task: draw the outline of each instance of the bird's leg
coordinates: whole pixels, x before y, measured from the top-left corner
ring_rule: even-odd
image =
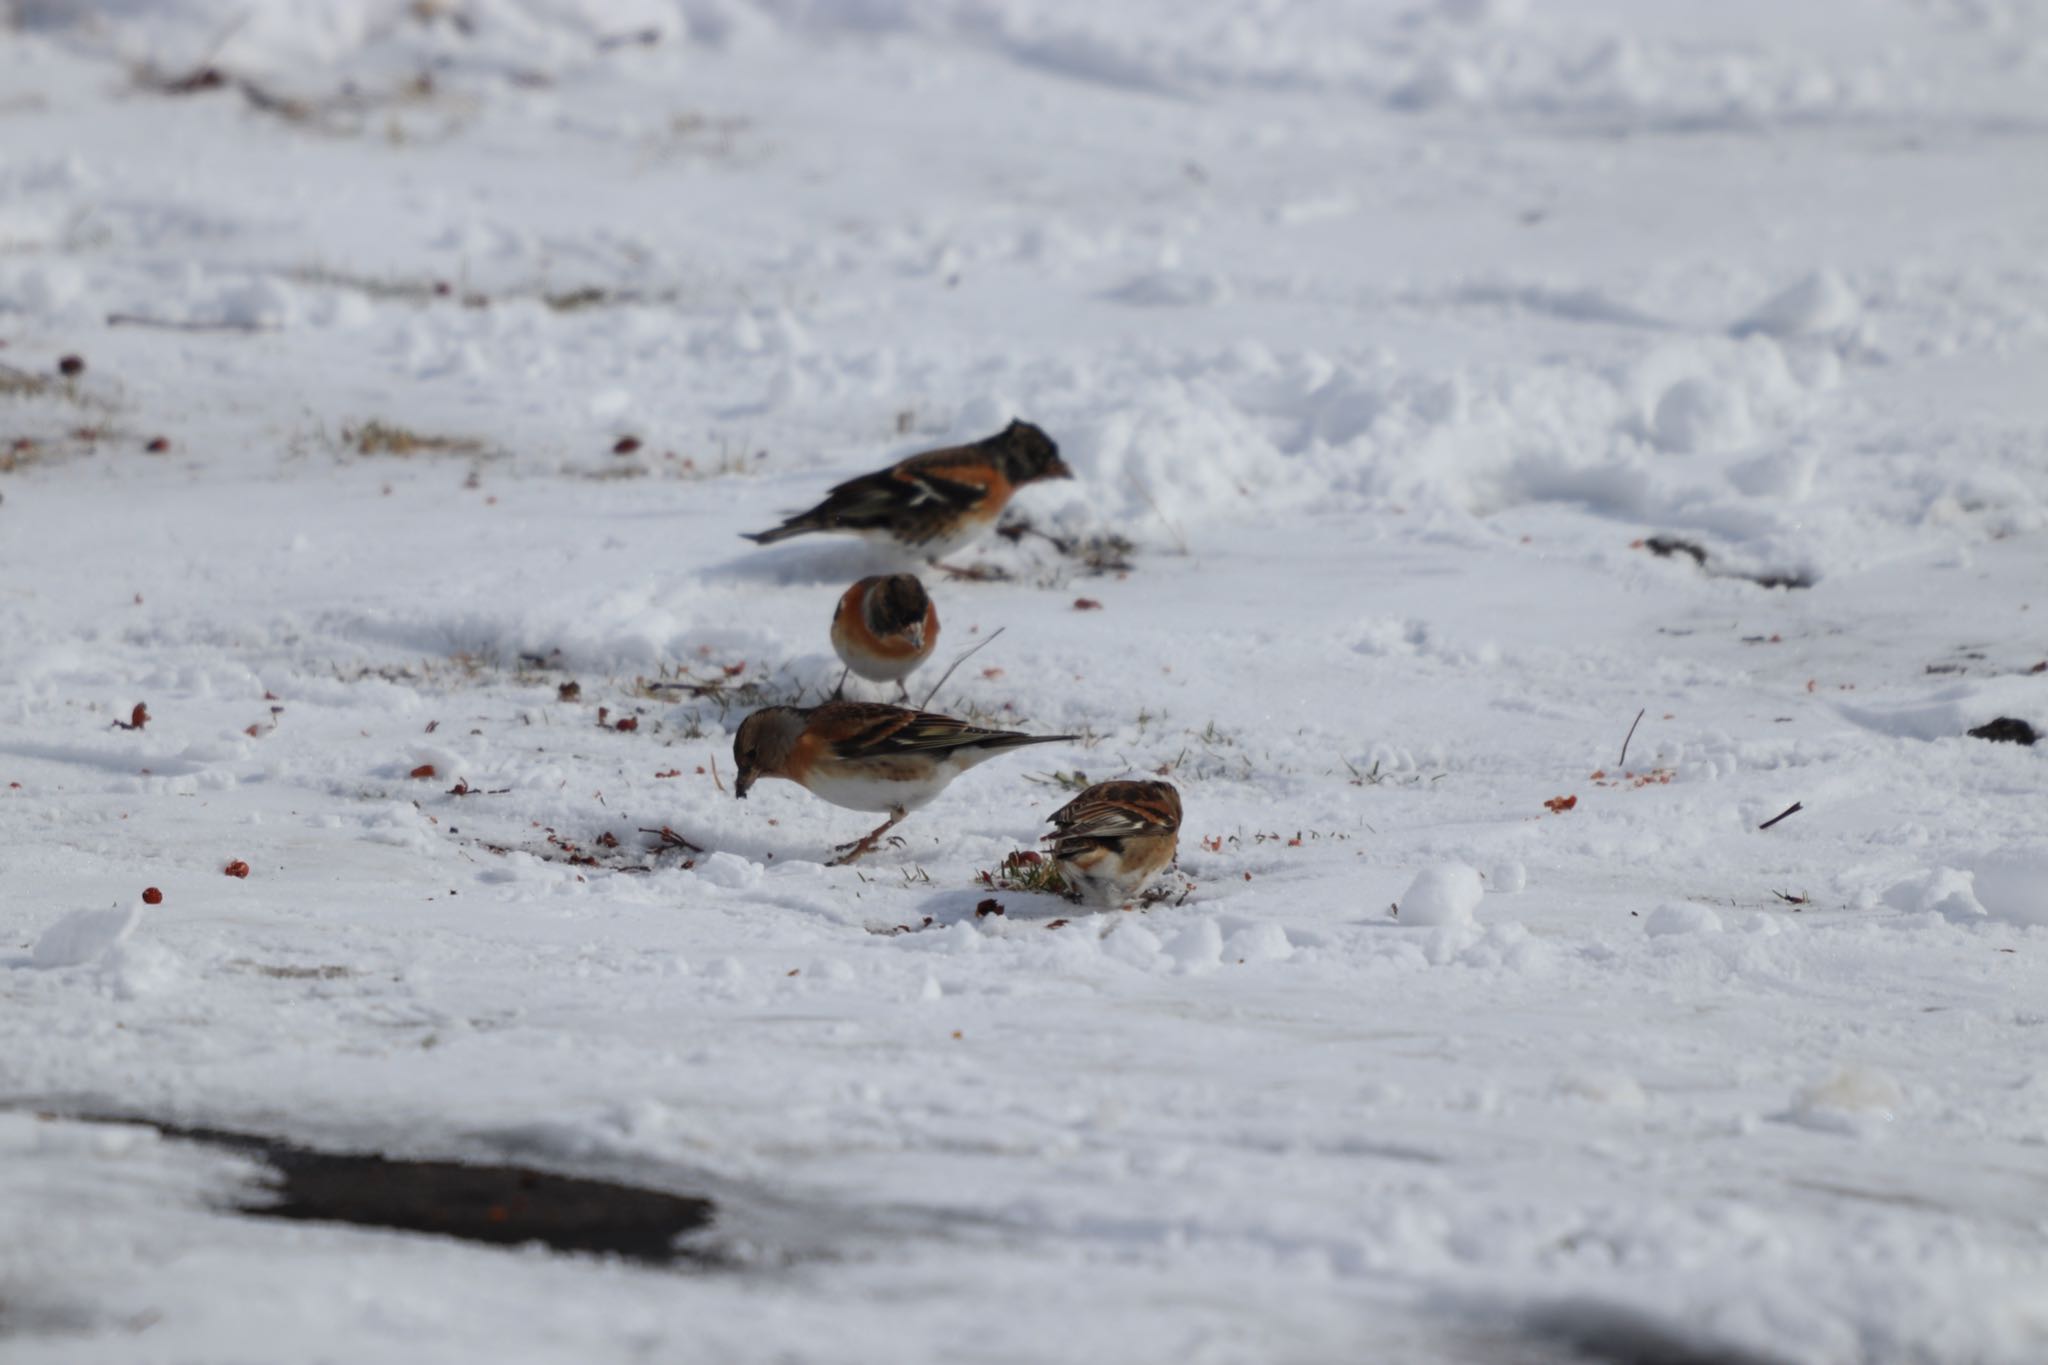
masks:
[[[831,700],[840,700],[843,695],[844,684],[850,673],[850,665],[843,669],[841,677],[835,685],[831,695]]]
[[[908,703],[910,695],[908,691],[906,680],[898,679],[899,697],[899,701]]]
[[[873,849],[883,836],[896,824],[906,817],[907,810],[899,808],[892,810],[888,819],[881,825],[861,839],[836,847],[835,852],[840,855],[829,861],[828,866],[849,865]]]

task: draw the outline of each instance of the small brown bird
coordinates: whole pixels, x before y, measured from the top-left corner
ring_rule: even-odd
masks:
[[[903,680],[933,653],[939,635],[939,621],[935,607],[919,579],[910,573],[865,577],[851,586],[836,604],[831,626],[832,644],[848,671],[872,682],[896,682],[906,698],[909,694]]]
[[[974,443],[915,454],[889,467],[836,485],[819,505],[763,532],[745,536],[764,546],[800,534],[825,531],[850,532],[897,545],[934,562],[974,541],[991,529],[1016,488],[1040,479],[1073,477],[1053,441],[1037,426],[1014,419],[1003,431]]]
[[[1052,854],[1061,873],[1081,899],[1102,906],[1124,905],[1137,899],[1176,856],[1182,808],[1177,788],[1163,781],[1118,780],[1093,784],[1048,818],[1056,829],[1044,839],[1053,843]]]
[[[774,776],[796,782],[826,801],[848,809],[887,812],[889,819],[862,839],[838,847],[834,865],[851,863],[866,853],[898,822],[939,795],[957,775],[999,753],[1020,746],[1074,739],[1071,735],[1034,735],[983,728],[948,716],[878,703],[836,701],[809,708],[774,706],[751,713],[740,725],[734,741],[735,797],[744,799],[757,779]]]

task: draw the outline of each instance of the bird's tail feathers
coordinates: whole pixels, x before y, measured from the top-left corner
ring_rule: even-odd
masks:
[[[1072,735],[1034,735],[1018,733],[1004,733],[979,742],[978,747],[998,749],[1045,743],[1078,740],[1080,736]]]

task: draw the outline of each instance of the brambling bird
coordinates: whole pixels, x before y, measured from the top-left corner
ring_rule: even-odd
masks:
[[[1176,787],[1161,781],[1120,780],[1095,783],[1049,817],[1056,829],[1044,839],[1053,843],[1052,855],[1060,872],[1079,898],[1106,907],[1134,902],[1175,858],[1183,808]]]
[[[763,546],[798,534],[840,530],[891,543],[936,562],[988,532],[1017,488],[1039,479],[1073,477],[1053,441],[1037,426],[1014,419],[1003,431],[973,443],[915,454],[889,467],[836,485],[819,505],[764,532],[745,535]]]
[[[838,847],[832,865],[851,863],[870,850],[898,822],[939,795],[955,777],[996,754],[1020,746],[1074,739],[1072,735],[1034,735],[984,728],[944,715],[877,703],[834,701],[810,708],[775,706],[754,712],[741,723],[734,741],[735,797],[744,799],[758,778],[776,777],[794,781],[831,804],[854,810],[888,812],[889,819],[862,839]]]
[[[831,625],[832,644],[848,671],[873,682],[895,682],[908,695],[903,680],[933,653],[939,633],[939,619],[934,606],[919,578],[909,574],[870,576],[853,584],[837,602]]]

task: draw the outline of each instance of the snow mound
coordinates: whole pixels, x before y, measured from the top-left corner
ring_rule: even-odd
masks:
[[[1878,1069],[1860,1065],[1848,1065],[1799,1093],[1786,1117],[1794,1123],[1817,1130],[1855,1135],[1871,1133],[1882,1125],[1891,1123],[1905,1103],[1904,1091],[1894,1077]]]
[[[1807,337],[1841,332],[1857,323],[1861,310],[1856,297],[1838,274],[1829,268],[1810,274],[1756,308],[1730,329],[1735,336],[1759,334],[1781,338]]]
[[[22,0],[14,21],[29,32],[65,30],[128,59],[180,71],[208,61],[226,70],[279,76],[346,65],[541,70],[597,69],[688,43],[719,49],[781,39],[868,41],[875,35],[910,34],[937,50],[958,49],[1111,90],[1190,96],[1251,92],[1312,93],[1430,118],[1454,111],[1650,130],[1753,127],[1762,120],[1845,118],[1907,104],[2026,112],[2026,63],[1996,60],[1977,45],[1929,47],[1910,6],[1856,26],[1895,48],[1915,44],[1917,63],[1873,60],[1855,43],[1757,41],[1740,6],[1704,24],[1676,25],[1628,7],[1532,6],[1525,0],[1453,0],[1363,9],[1347,0],[1307,0],[1282,6],[1243,0],[1192,6],[1157,0],[1080,7],[1063,0],[771,0],[467,0],[459,6],[390,0],[280,0],[256,6],[232,0]],[[1921,66],[1934,66],[1944,78],[1929,84]]]
[[[1400,922],[1405,925],[1441,926],[1470,924],[1484,895],[1482,880],[1475,869],[1463,863],[1445,863],[1424,870],[1416,876],[1398,902]]]
[[[1681,936],[1720,932],[1723,926],[1720,916],[1709,907],[1688,902],[1666,902],[1653,909],[1644,921],[1645,932],[1654,937]]]
[[[1930,98],[1910,68],[1862,61],[1822,44],[1760,45],[1739,19],[1718,24],[1726,38],[1706,43],[1626,7],[1540,6],[1521,0],[1438,0],[1435,4],[1362,7],[1347,0],[1304,0],[1284,5],[1244,2],[1192,6],[1157,0],[1080,7],[1063,0],[892,0],[856,4],[780,0],[766,7],[782,30],[822,36],[913,33],[936,45],[957,45],[1088,84],[1148,93],[1309,92],[1380,105],[1420,117],[1458,110],[1629,127],[1748,128],[1761,119],[1844,115],[1893,100]],[[2024,107],[2019,76],[1980,58],[1969,67],[1975,82],[1947,87],[1947,94]],[[1916,30],[1887,29],[1899,40]]]
[[[716,851],[699,862],[696,870],[699,877],[719,887],[731,890],[743,890],[756,884],[764,877],[765,871],[762,865],[730,852]]]
[[[2037,677],[2019,676],[1954,682],[1931,689],[1915,697],[1875,704],[1840,704],[1841,715],[1855,723],[1882,734],[1927,741],[1957,739],[1974,745],[1985,741],[1968,738],[1968,731],[1999,717],[2011,717],[2031,722],[2037,730],[2048,731],[2048,690]],[[2011,751],[2018,746],[1993,746]]]
[[[1741,390],[1709,378],[1693,377],[1676,382],[1657,402],[1652,422],[1657,441],[1664,449],[1684,453],[1718,452],[1738,447],[1750,440],[1753,430],[1747,402]]]
[[[1244,964],[1285,961],[1294,955],[1295,949],[1286,932],[1278,924],[1264,923],[1240,929],[1230,934],[1221,947],[1224,962]]]
[[[1803,347],[1762,334],[1738,337],[1676,334],[1615,364],[1564,356],[1512,367],[1466,362],[1444,369],[1404,360],[1383,349],[1339,355],[1247,343],[1168,358],[1137,350],[1123,353],[1061,434],[1087,490],[1067,490],[1067,512],[1119,525],[1194,527],[1307,506],[1372,514],[1366,525],[1384,526],[1384,514],[1486,518],[1529,504],[1574,503],[1623,520],[1685,529],[1748,562],[1770,566],[1795,557],[1802,567],[1869,553],[1874,537],[1901,536],[1898,484],[1857,467],[1841,492],[1854,510],[1817,524],[1805,507],[1824,469],[1806,426],[1843,377],[1834,349]],[[2024,474],[1963,489],[1929,475],[1928,501],[1958,509],[1995,506],[2016,529],[2039,517],[2048,495]],[[1585,325],[1642,327],[1637,311],[1608,303]],[[1483,307],[1520,307],[1529,289],[1477,289]],[[1468,286],[1432,304],[1464,307],[1476,294]]]
[[[68,315],[85,292],[86,276],[77,267],[61,263],[52,262],[27,265],[10,264],[0,271],[0,313],[11,312],[30,315],[57,316]]]
[[[1204,917],[1186,924],[1162,942],[1160,952],[1174,974],[1199,975],[1216,970],[1222,963],[1223,941],[1219,925],[1213,917]]]
[[[145,906],[139,896],[128,906],[70,912],[55,922],[37,939],[32,951],[32,962],[38,968],[48,969],[81,965],[98,960],[129,937],[140,923]]]
[[[631,34],[640,44],[674,38],[688,31],[681,12],[666,0],[467,0],[460,6],[417,4],[404,0],[268,0],[260,5],[224,0],[32,0],[17,7],[17,21],[26,29],[76,30],[107,43],[126,58],[177,72],[205,63],[236,73],[277,75],[337,66],[369,54],[437,54],[445,61],[458,53],[517,59],[536,67],[594,59],[606,45]]]
[[[1965,922],[1984,919],[1988,912],[1976,896],[1973,876],[1970,872],[1950,867],[1944,867],[1914,875],[1894,885],[1885,895],[1886,902],[1902,910],[1920,913],[1933,912],[1953,920]]]
[[[1968,867],[1944,866],[1907,877],[1893,885],[1883,896],[1887,904],[1912,913],[1935,913],[1961,923],[1993,920],[2022,925],[2048,926],[2048,857],[2032,847],[2014,847],[1977,856]]]
[[[1986,855],[1973,863],[1972,888],[1976,899],[1991,918],[2017,924],[2048,926],[2048,853],[2037,847],[2015,849]]]
[[[1113,410],[1080,425],[1061,441],[1063,453],[1123,523],[1207,521],[1228,509],[1297,501],[1310,495],[1313,472],[1286,458],[1262,430],[1211,380],[1150,379]]]

